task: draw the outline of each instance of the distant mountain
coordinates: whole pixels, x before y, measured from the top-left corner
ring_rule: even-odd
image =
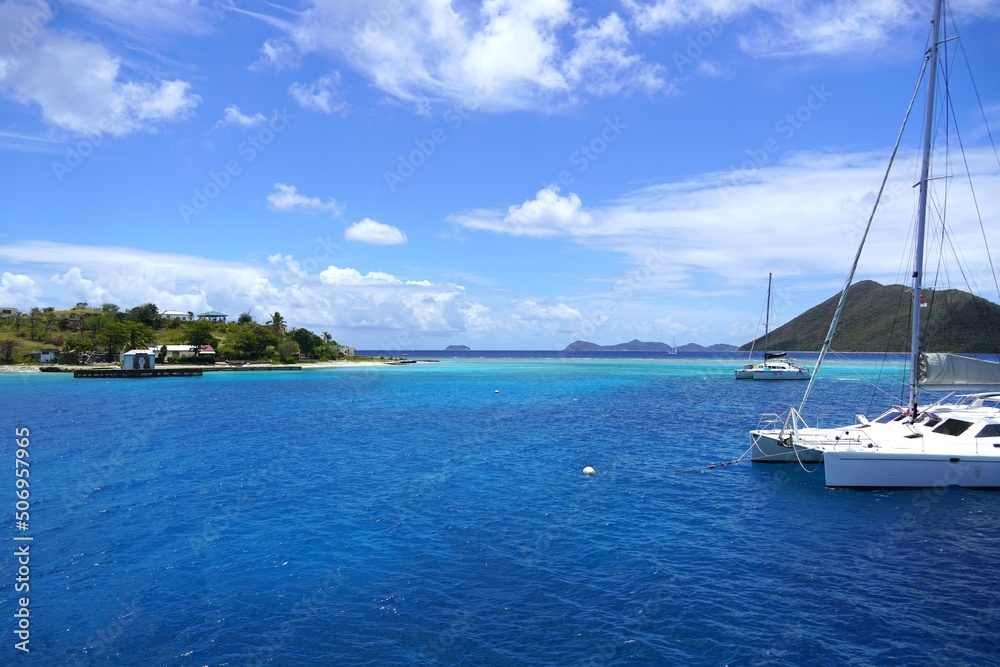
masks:
[[[674,351],[673,346],[660,342],[645,342],[637,340],[633,340],[627,343],[622,343],[614,345],[600,345],[585,341],[578,340],[566,347],[565,352],[627,351],[632,352],[643,351],[670,352]],[[706,347],[692,343],[676,347],[676,351],[691,352],[730,352],[736,350],[736,346],[724,344],[717,344]]]
[[[900,285],[885,286],[873,281],[862,281],[850,287],[839,325],[832,342],[832,349],[847,352],[909,351],[910,346],[910,310],[912,306],[910,288]],[[964,291],[952,289],[936,291],[924,289],[924,299],[929,305],[922,310],[924,352],[988,353],[1000,351],[1000,306]],[[816,351],[821,348],[840,295],[839,293],[772,331],[768,337],[768,349],[775,351]],[[763,350],[763,337],[742,346],[739,350],[748,351],[752,344],[756,350]]]
[[[463,345],[450,345],[445,348],[445,351],[471,351],[470,347]]]
[[[737,346],[726,344],[715,344],[707,347],[692,343],[682,345],[677,347],[678,352],[732,352],[737,350]]]
[[[568,352],[616,351],[656,351],[669,352],[674,349],[669,345],[661,342],[645,342],[637,340],[633,340],[627,343],[605,346],[585,341],[578,340],[567,346],[563,351]]]

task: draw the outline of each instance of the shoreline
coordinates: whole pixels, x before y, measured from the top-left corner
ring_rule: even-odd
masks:
[[[245,364],[240,366],[230,365],[200,365],[178,364],[163,365],[156,368],[165,369],[199,369],[205,372],[233,372],[237,371],[250,372],[257,370],[289,370],[293,368],[297,370],[304,370],[322,368],[352,367],[367,366],[401,365],[397,362],[388,360],[384,361],[339,361],[311,362],[291,364]],[[51,364],[39,365],[10,364],[12,365],[0,365],[0,373],[51,373],[55,375],[60,375],[78,370],[92,370],[121,369],[120,365],[111,364],[69,365]],[[42,368],[59,370],[43,371]]]

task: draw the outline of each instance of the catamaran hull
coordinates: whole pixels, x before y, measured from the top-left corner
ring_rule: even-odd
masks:
[[[821,463],[823,459],[822,453],[816,450],[795,446],[786,446],[779,443],[778,432],[752,431],[750,433],[752,444],[751,461],[758,463]]]
[[[824,455],[826,485],[830,487],[879,488],[927,488],[947,486],[955,486],[971,488],[1000,488],[1000,456],[981,456],[955,457],[917,453],[846,451],[827,451]]]
[[[752,379],[757,380],[808,380],[810,376],[808,372],[802,371],[754,371],[752,375]]]

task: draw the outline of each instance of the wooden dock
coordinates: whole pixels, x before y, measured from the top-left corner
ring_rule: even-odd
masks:
[[[302,370],[302,366],[281,364],[266,365],[225,366],[186,367],[172,368],[168,366],[151,369],[129,370],[117,368],[73,369],[73,378],[145,378],[168,377],[199,377],[208,372],[242,372]],[[55,368],[45,369],[51,372],[56,370]]]
[[[197,368],[162,368],[131,370],[108,368],[103,369],[78,369],[73,371],[73,378],[145,378],[191,376],[201,377],[204,370]]]

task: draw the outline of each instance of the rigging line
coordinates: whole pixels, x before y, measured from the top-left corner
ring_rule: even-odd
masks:
[[[948,195],[951,188],[950,178],[946,183],[944,197],[940,204],[934,204],[940,219],[941,233],[937,272],[935,279],[935,291],[942,272],[947,273],[947,267],[942,268],[945,258],[945,252],[947,248],[955,259],[964,284],[973,297],[972,304],[988,338],[995,355],[999,349],[981,303],[975,297],[975,290],[972,284],[975,276],[966,273],[966,267],[970,265],[965,259],[961,250],[946,224]],[[1000,288],[993,263],[973,181],[968,158],[957,121],[950,85],[950,68],[944,67],[944,73],[946,94],[944,104],[945,108],[946,158],[949,173],[953,173],[951,142],[951,134],[952,124],[965,169],[970,191],[979,222],[988,263],[995,288],[1000,296]],[[936,290],[931,296],[932,304],[936,294]],[[949,57],[946,49],[945,58]]]
[[[870,413],[877,392],[881,391],[888,396],[892,395],[886,390],[881,388],[881,382],[888,356],[891,351],[893,339],[900,317],[900,313],[905,303],[904,298],[906,291],[905,286],[898,294],[896,311],[893,318],[886,344],[886,348],[883,352],[882,364],[879,367],[879,371],[875,381],[869,404],[866,413]],[[901,394],[899,400],[904,400]],[[900,391],[904,388],[901,384]]]
[[[972,87],[974,93],[983,119],[985,129],[999,167],[1000,165],[1000,153],[998,153],[996,144],[993,138],[982,101],[973,74],[971,65],[957,26],[953,17],[950,24],[955,35],[967,69]],[[945,8],[950,16],[951,13],[950,5]]]
[[[987,260],[993,280],[997,295],[1000,297],[1000,284],[997,279],[996,272],[989,246],[981,212],[973,183],[971,170],[960,131],[956,121],[954,129],[965,167],[965,171],[969,184],[970,191],[983,239]],[[953,102],[949,94],[947,98],[948,104],[951,109],[953,117],[958,118],[954,111]]]
[[[882,197],[908,121],[919,93],[920,85],[927,70],[928,61],[925,57],[922,66],[901,126],[884,176],[863,233],[850,270],[841,292],[841,296],[837,306],[827,334],[800,404],[799,413],[803,411],[807,400],[811,392],[820,368],[828,350],[846,300],[847,294],[858,266],[863,248]]]

